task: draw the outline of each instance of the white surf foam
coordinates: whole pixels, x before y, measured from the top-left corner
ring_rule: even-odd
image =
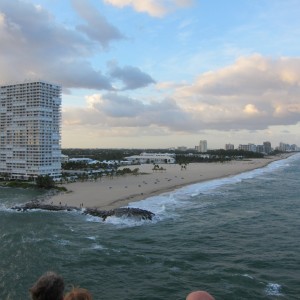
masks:
[[[117,227],[134,227],[143,226],[147,224],[153,224],[157,222],[158,220],[158,218],[153,217],[152,221],[148,220],[143,220],[135,218],[122,217],[118,217],[112,216],[106,219],[104,223],[109,224],[111,224]]]
[[[105,248],[99,244],[93,244],[91,247],[92,250],[104,250]]]
[[[281,289],[282,289],[281,285],[280,285],[276,283],[268,283],[265,289],[266,294],[269,296],[282,296]]]

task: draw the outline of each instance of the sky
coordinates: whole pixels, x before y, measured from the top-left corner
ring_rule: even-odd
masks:
[[[42,0],[0,0],[0,84],[22,82],[26,80],[41,80],[62,85],[62,148],[164,148],[184,146],[194,148],[202,140],[207,140],[209,149],[224,148],[226,143],[239,144],[260,144],[269,140],[275,148],[280,142],[300,145],[300,0]]]

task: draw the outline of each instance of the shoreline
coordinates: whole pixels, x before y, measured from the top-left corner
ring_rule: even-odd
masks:
[[[189,185],[200,183],[216,179],[225,178],[264,167],[274,161],[284,159],[294,154],[288,153],[277,156],[271,156],[260,159],[251,159],[239,161],[208,163],[192,163],[188,164],[186,170],[181,170],[180,166],[176,164],[159,164],[167,170],[154,172],[152,164],[129,166],[133,169],[138,167],[140,172],[144,174],[116,176],[112,178],[105,177],[96,181],[91,181],[68,183],[62,185],[69,191],[47,197],[46,202],[56,205],[64,205],[89,208],[93,207],[106,210],[114,209],[125,206],[132,202],[136,202],[151,197],[173,191]]]

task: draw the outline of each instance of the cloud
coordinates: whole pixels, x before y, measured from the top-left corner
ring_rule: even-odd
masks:
[[[65,87],[90,88],[101,89],[112,89],[108,79],[92,67],[88,61],[95,51],[94,43],[82,34],[56,22],[54,17],[47,11],[42,8],[23,1],[14,1],[4,0],[0,2],[0,38],[1,42],[0,53],[0,81],[7,81],[12,80],[17,82],[26,78],[41,78],[47,80],[61,83]]]
[[[110,128],[116,134],[117,129],[124,128],[130,129],[151,135],[160,130],[164,133],[174,134],[187,133],[198,133],[204,130],[236,131],[243,130],[260,131],[276,125],[281,126],[298,124],[300,119],[300,58],[270,58],[259,55],[255,55],[247,57],[242,57],[233,64],[224,68],[207,73],[201,74],[192,84],[182,84],[176,87],[171,96],[157,101],[144,102],[143,99],[135,99],[114,93],[102,95],[96,94],[87,97],[87,105],[86,109],[71,108],[64,113],[66,124],[72,124],[72,120],[76,120],[78,126],[93,125],[101,130],[105,128],[106,132]]]
[[[112,25],[108,23],[105,17],[103,16],[93,7],[86,1],[76,0],[72,0],[72,4],[77,13],[85,20],[87,24],[77,26],[78,30],[86,34],[91,40],[95,41],[100,44],[103,48],[107,48],[107,47],[111,41],[123,39],[124,37],[118,29]]]
[[[73,124],[84,126],[89,125],[97,125],[99,129],[107,127],[107,126],[112,128],[119,127],[141,128],[150,127],[158,127],[166,129],[170,131],[174,129],[181,131],[181,128],[187,128],[190,123],[189,116],[177,106],[175,102],[169,98],[162,101],[153,101],[149,103],[144,103],[136,99],[119,95],[114,93],[104,95],[96,94],[86,97],[86,101],[87,105],[84,109],[80,108],[66,108],[64,112],[64,125],[75,125]]]
[[[174,96],[179,106],[185,108],[192,115],[199,114],[209,128],[218,129],[264,129],[271,125],[279,125],[296,124],[300,119],[300,58],[281,58],[277,59],[267,58],[257,54],[252,56],[239,58],[234,64],[225,68],[200,75],[193,84],[182,87],[177,89]]]
[[[278,59],[266,58],[257,54],[249,57],[241,57],[232,65],[219,70],[205,73],[199,76],[195,83],[191,86],[187,86],[185,90],[191,93],[199,93],[203,95],[218,95],[222,96],[239,95],[260,95],[265,94],[270,91],[283,91],[291,88],[299,83],[299,74],[300,58],[282,58]]]
[[[17,0],[13,1],[7,0],[1,0],[0,5],[0,82],[21,81],[25,79],[40,79],[61,84],[65,89],[78,88],[113,91],[112,82],[120,79],[124,84],[124,89],[134,89],[148,85],[154,80],[148,75],[144,73],[137,68],[129,66],[115,69],[115,79],[109,76],[91,64],[91,60],[99,51],[99,47],[104,48],[108,47],[109,43],[115,40],[122,39],[123,35],[102,16],[86,2],[73,0],[73,4],[80,15],[86,21],[86,25],[79,25],[77,31],[58,22],[52,14],[40,6],[36,6],[28,2]]]
[[[142,0],[144,1],[138,0],[105,0],[103,1],[117,7],[122,8],[126,6],[132,6],[135,11],[139,12],[146,13],[153,17],[162,17],[167,14],[179,8],[187,7],[192,5],[194,1],[192,0]]]
[[[130,66],[126,66],[122,68],[119,67],[115,64],[111,64],[109,74],[112,78],[120,80],[123,84],[124,86],[120,89],[124,90],[131,89],[135,89],[148,86],[150,84],[155,83],[154,79],[149,75],[141,71],[139,68]]]

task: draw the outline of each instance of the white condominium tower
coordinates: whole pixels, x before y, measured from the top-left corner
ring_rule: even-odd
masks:
[[[35,178],[40,175],[44,176],[49,175],[54,178],[60,176],[61,172],[61,149],[60,144],[61,136],[60,132],[61,120],[61,87],[47,82],[36,81],[14,84],[4,85],[0,87],[0,178],[23,179]]]
[[[205,140],[200,140],[199,147],[199,152],[204,153],[208,152],[207,151],[207,141]]]

